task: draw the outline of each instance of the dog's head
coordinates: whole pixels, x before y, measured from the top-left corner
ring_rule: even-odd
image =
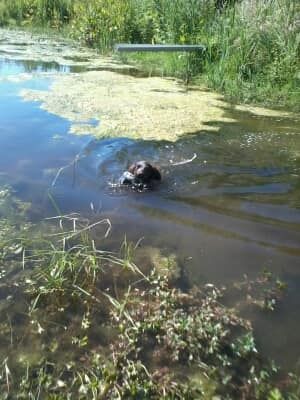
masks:
[[[134,175],[134,177],[143,183],[149,183],[153,180],[161,180],[161,175],[158,169],[149,163],[145,161],[138,161],[130,166],[128,169],[129,172]]]

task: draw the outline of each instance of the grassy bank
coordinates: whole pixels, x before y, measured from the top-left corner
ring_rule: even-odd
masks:
[[[183,54],[163,55],[150,55],[138,54],[127,58],[138,63],[151,72],[177,76],[185,79],[187,72],[198,82],[223,93],[231,100],[260,103],[299,110],[300,94],[299,59],[300,58],[299,27],[300,5],[296,0],[248,0],[223,2],[196,0],[115,0],[111,1],[105,0],[78,1],[64,0],[0,0],[0,25],[46,26],[57,29],[67,26],[69,34],[91,46],[107,51],[115,42],[158,43],[203,43],[208,47],[203,57],[191,57],[188,63]],[[219,3],[224,3],[222,8]]]

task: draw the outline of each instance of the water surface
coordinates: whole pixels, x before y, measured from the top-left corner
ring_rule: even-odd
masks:
[[[188,135],[174,143],[163,141],[138,141],[122,138],[96,140],[89,136],[76,136],[68,134],[70,123],[41,109],[37,103],[24,102],[19,94],[22,89],[47,89],[51,83],[51,73],[72,73],[72,68],[55,62],[11,60],[0,54],[0,172],[1,184],[9,184],[20,199],[31,202],[30,218],[34,223],[58,213],[49,197],[50,193],[61,213],[79,212],[93,219],[109,217],[113,227],[111,235],[102,245],[116,250],[126,233],[128,239],[135,241],[143,238],[142,244],[161,248],[167,253],[177,253],[181,263],[185,264],[189,276],[194,283],[212,282],[229,285],[246,274],[253,278],[265,267],[288,283],[287,295],[279,308],[273,314],[259,313],[251,314],[259,340],[267,354],[286,365],[293,365],[299,360],[300,292],[300,123],[296,118],[261,117],[245,112],[236,112],[229,105],[225,113],[236,123],[210,122],[220,130],[216,133],[205,131]],[[148,159],[162,169],[163,180],[160,186],[152,192],[140,193],[112,188],[109,183],[115,181],[131,162],[140,159]],[[25,73],[34,74],[31,80],[12,81],[11,77]],[[193,162],[175,166],[171,164],[192,157],[194,153],[198,156]],[[82,121],[82,125],[97,124],[99,121]]]

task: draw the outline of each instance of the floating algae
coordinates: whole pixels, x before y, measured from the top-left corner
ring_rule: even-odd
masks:
[[[35,63],[42,62],[55,70],[60,70],[62,66],[82,70],[106,69],[111,70],[125,70],[128,72],[137,70],[136,68],[128,65],[124,65],[111,57],[105,57],[94,50],[79,45],[71,40],[54,37],[49,37],[49,33],[44,35],[32,33],[28,31],[16,30],[0,29],[0,57],[4,58],[7,62],[12,61],[18,62],[19,61],[24,62],[28,72],[33,72]],[[44,69],[39,65],[38,71],[41,73]]]
[[[199,132],[201,130],[216,130],[217,126],[207,125],[213,121],[232,121],[225,117],[223,108],[227,105],[217,94],[198,90],[187,91],[174,80],[155,77],[147,78],[137,78],[108,71],[90,71],[84,73],[59,76],[55,79],[50,91],[23,90],[21,94],[27,100],[35,100],[41,102],[43,108],[50,112],[68,119],[73,123],[70,129],[72,133],[91,133],[98,137],[111,136],[121,136],[145,139],[155,139],[176,140],[183,134]],[[77,123],[96,118],[101,122],[98,126],[88,127]]]
[[[25,99],[41,101],[43,108],[50,112],[66,118],[72,122],[70,130],[73,133],[90,133],[99,137],[110,136],[121,136],[146,139],[157,139],[176,140],[180,135],[197,132],[203,129],[215,130],[218,128],[206,124],[212,121],[230,121],[225,118],[223,109],[226,105],[217,94],[196,90],[187,91],[174,80],[159,78],[137,78],[116,72],[134,73],[135,68],[118,62],[110,57],[104,57],[92,50],[82,47],[69,40],[65,40],[34,34],[24,31],[15,31],[0,29],[0,54],[6,61],[23,61],[26,73],[18,78],[5,76],[5,80],[13,81],[30,79],[30,75],[46,74],[52,77],[54,82],[50,91],[41,91],[25,90],[21,93]],[[61,71],[61,66],[69,66],[71,71],[86,71],[76,74],[60,74],[55,72]],[[92,119],[101,121],[98,126],[82,123]],[[39,62],[48,63],[48,68],[43,69]]]
[[[245,105],[236,105],[234,108],[239,111],[246,112],[250,113],[254,115],[259,116],[276,117],[283,118],[288,117],[297,118],[296,114],[289,112],[278,110],[270,109],[262,107],[257,106]]]
[[[21,94],[25,99],[39,101],[47,111],[66,118],[72,122],[69,132],[79,134],[88,133],[100,137],[110,136],[135,138],[149,140],[166,140],[173,141],[186,134],[199,132],[203,130],[217,131],[221,122],[235,122],[224,113],[233,106],[225,102],[220,95],[195,88],[187,90],[174,80],[156,77],[140,78],[125,75],[110,71],[90,71],[79,74],[70,74],[56,77],[50,91],[23,90]],[[277,111],[244,106],[242,111],[248,111],[254,114],[284,116],[288,115]],[[93,119],[99,120],[100,124],[95,126],[81,123]],[[236,106],[238,111],[242,106]]]
[[[220,95],[196,88],[188,90],[174,80],[156,77],[146,78],[138,78],[131,75],[136,74],[135,68],[118,62],[110,57],[104,57],[93,50],[78,46],[74,41],[33,34],[28,32],[0,29],[0,57],[7,61],[22,62],[26,73],[0,78],[8,81],[19,82],[40,74],[53,78],[53,84],[50,91],[23,90],[24,99],[40,101],[43,108],[50,112],[71,120],[70,132],[80,134],[92,134],[98,137],[110,136],[173,141],[186,134],[210,130],[215,131],[219,129],[220,122],[235,122],[224,113],[233,107],[224,101]],[[251,107],[235,106],[237,110],[245,111],[260,115],[279,116],[279,112]],[[91,120],[100,120],[100,125],[85,123]],[[77,73],[61,74],[57,72],[78,72]]]

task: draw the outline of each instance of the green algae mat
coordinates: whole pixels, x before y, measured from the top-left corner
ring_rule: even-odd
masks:
[[[24,73],[0,78],[13,81],[27,80],[42,75],[52,79],[50,89],[42,91],[24,88],[20,93],[25,100],[40,102],[43,109],[67,119],[71,122],[70,132],[78,134],[91,134],[97,137],[128,137],[147,140],[163,140],[174,141],[184,135],[198,133],[202,131],[218,131],[220,122],[235,122],[227,111],[234,107],[225,101],[222,96],[198,87],[186,87],[176,80],[158,77],[135,77],[136,68],[123,64],[113,57],[105,57],[93,50],[82,47],[72,41],[46,35],[39,35],[28,32],[0,29],[0,52],[8,61],[22,61],[27,67]],[[274,115],[274,111],[249,107],[240,107],[241,110],[262,115]],[[42,67],[47,63],[54,66],[51,70]],[[41,63],[41,68],[37,68],[37,63]],[[89,122],[99,120],[99,124]]]

